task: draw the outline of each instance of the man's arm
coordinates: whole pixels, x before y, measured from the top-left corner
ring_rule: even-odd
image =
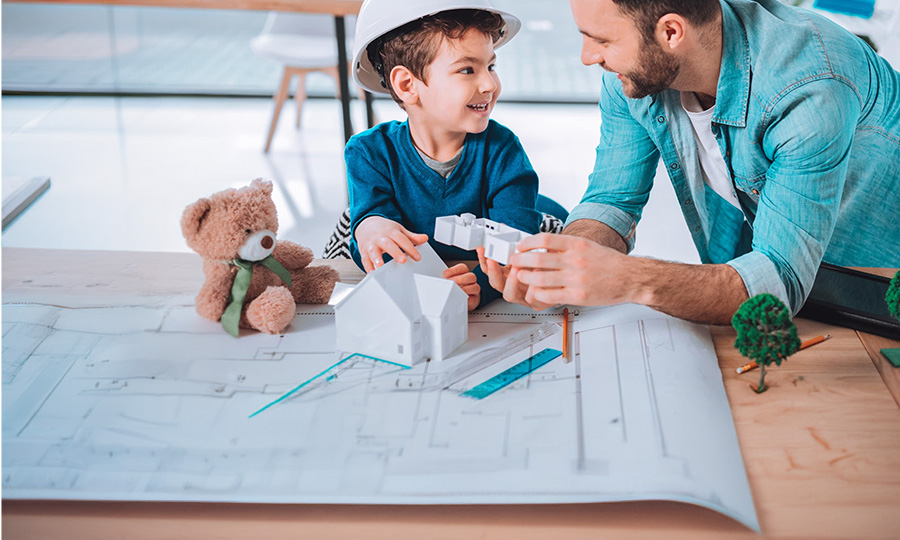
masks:
[[[698,265],[680,264],[637,257],[630,257],[634,272],[645,277],[643,286],[638,286],[645,291],[643,301],[638,302],[678,318],[709,324],[730,324],[731,318],[741,304],[748,296],[742,279],[735,269],[727,265]],[[573,222],[564,230],[564,234],[582,237],[626,254],[627,248],[625,241],[615,230],[601,222],[584,219]],[[697,287],[700,283],[710,285],[707,287]]]
[[[753,191],[749,185],[742,188],[752,196],[758,191],[758,203],[753,224],[752,251],[727,262],[741,274],[750,296],[768,292],[778,297],[796,313],[801,309],[814,283],[817,271],[831,240],[843,202],[845,179],[848,173],[852,148],[861,104],[853,88],[841,78],[813,80],[793,90],[776,104],[768,115],[772,120],[766,124],[760,146],[771,162],[766,172],[764,184]]]
[[[621,86],[614,73],[608,72],[603,74],[599,107],[601,113],[600,140],[596,150],[596,158],[586,191],[580,203],[570,212],[567,222],[570,226],[580,219],[603,222],[624,239],[627,251],[633,247],[635,227],[649,198],[660,157],[660,153],[645,126],[635,117],[630,109],[630,100],[624,96]],[[567,228],[566,234],[576,234],[575,229]]]
[[[563,234],[582,237],[608,247],[615,249],[623,254],[627,254],[627,246],[623,238],[613,229],[604,223],[589,219],[580,219],[571,223],[564,229]]]
[[[742,279],[735,269],[727,265],[690,265],[624,255],[624,240],[608,226],[592,220],[579,220],[567,227],[566,232],[578,235],[539,235],[525,239],[519,245],[520,252],[510,258],[511,273],[503,297],[509,301],[527,304],[539,309],[558,304],[587,305],[607,305],[630,302],[645,305],[679,318],[709,324],[728,324],[734,312],[748,296]],[[513,287],[511,282],[517,282],[528,287]]]
[[[632,264],[628,271],[632,272],[644,282],[642,288],[645,292],[634,301],[675,317],[704,324],[729,325],[733,315],[748,297],[742,278],[734,268],[725,264],[711,264],[695,265],[662,261],[640,257],[630,257]]]

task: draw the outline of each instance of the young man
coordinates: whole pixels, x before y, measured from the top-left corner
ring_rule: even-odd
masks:
[[[542,215],[537,209],[538,179],[519,141],[510,130],[489,119],[501,88],[495,68],[495,48],[512,38],[521,24],[513,15],[495,9],[488,0],[470,1],[429,0],[420,2],[396,0],[366,0],[358,17],[354,76],[360,85],[372,91],[388,92],[408,115],[406,122],[386,122],[352,138],[345,148],[350,200],[351,256],[367,273],[382,264],[385,253],[403,263],[408,255],[418,261],[416,246],[432,237],[436,217],[469,213],[503,223],[529,233],[538,233]],[[501,296],[491,289],[483,271],[469,272],[463,263],[450,268],[444,276],[454,280],[468,293],[470,310]],[[474,254],[444,244],[431,244],[442,259],[474,259]]]
[[[582,63],[604,67],[601,138],[595,168],[582,203],[570,214],[564,236],[536,236],[519,243],[519,251],[543,249],[513,256],[507,269],[483,260],[494,286],[504,290],[504,298],[540,309],[554,304],[601,305],[623,302],[642,303],[683,319],[725,325],[745,298],[764,292],[775,294],[797,312],[805,301],[822,260],[844,266],[900,267],[900,75],[864,42],[821,16],[768,0],[570,0],[575,20],[583,36]],[[665,165],[704,265],[686,265],[624,255],[633,247],[635,226],[647,201],[659,158]]]

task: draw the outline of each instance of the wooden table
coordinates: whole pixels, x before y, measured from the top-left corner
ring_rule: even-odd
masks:
[[[900,410],[855,331],[797,319],[801,339],[830,332],[831,340],[797,353],[766,377],[771,390],[758,396],[748,386],[757,379],[756,372],[738,376],[734,369],[744,361],[733,347],[734,333],[730,327],[711,328],[762,530],[767,538],[898,538],[900,526]],[[568,505],[435,506],[283,505],[24,501],[2,501],[3,533],[4,538],[217,538],[499,538],[759,538],[739,524],[711,510],[679,503],[649,502]],[[113,305],[122,293],[183,294],[198,290],[203,278],[198,256],[186,253],[99,252],[3,248],[3,303],[23,302],[48,287],[55,287],[57,297],[90,298],[99,305]],[[346,281],[358,281],[363,275],[348,260],[333,263]]]
[[[363,0],[3,0],[9,3],[42,4],[87,4],[117,6],[150,7],[237,10],[255,10],[330,14],[334,16],[339,67],[349,65],[346,44],[345,16],[358,14]],[[345,143],[354,133],[350,113],[350,97],[348,76],[346,69],[338,69],[340,97],[343,121],[343,128]],[[372,106],[372,95],[365,92],[368,127],[374,126],[374,114]]]

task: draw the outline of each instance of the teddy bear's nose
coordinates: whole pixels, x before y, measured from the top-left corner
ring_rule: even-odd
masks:
[[[276,244],[276,238],[275,233],[269,230],[259,230],[247,237],[244,244],[238,249],[238,258],[250,261],[260,261],[271,255]]]

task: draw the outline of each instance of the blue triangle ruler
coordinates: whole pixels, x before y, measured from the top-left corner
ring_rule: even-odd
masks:
[[[548,363],[554,359],[561,356],[562,352],[558,350],[547,348],[535,354],[512,367],[496,375],[484,382],[462,393],[461,395],[478,399],[482,399],[489,396],[497,391],[522,378]]]

